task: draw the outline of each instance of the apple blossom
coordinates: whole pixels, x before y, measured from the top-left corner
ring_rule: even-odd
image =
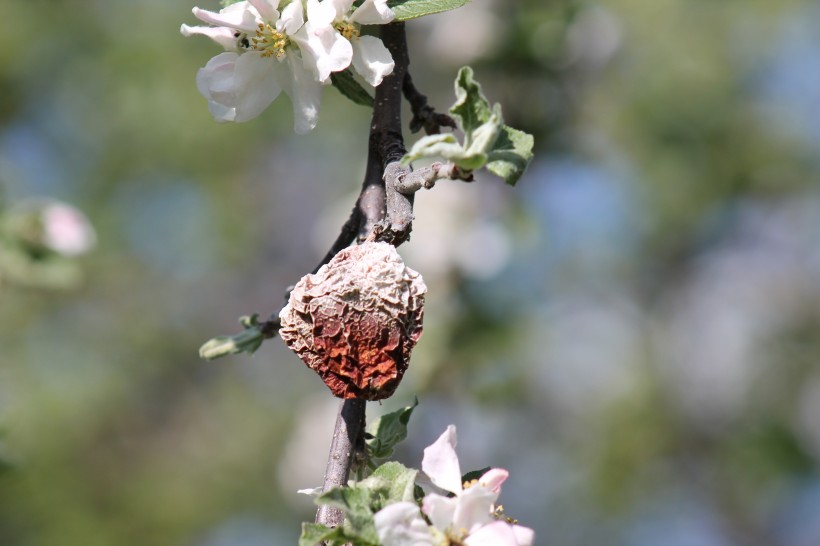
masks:
[[[394,14],[387,4],[387,0],[367,0],[348,15],[354,0],[307,0],[308,23],[306,25],[308,35],[319,38],[324,43],[337,43],[341,41],[347,43],[351,49],[353,67],[369,84],[375,86],[379,85],[384,77],[392,72],[394,64],[391,54],[378,38],[361,34],[360,24],[386,24],[393,20]]]
[[[197,18],[212,26],[181,26],[181,33],[186,36],[197,34],[207,36],[224,48],[225,52],[213,57],[197,74],[197,88],[208,101],[210,112],[218,122],[243,122],[255,118],[283,91],[293,100],[295,131],[301,135],[309,131],[317,125],[322,85],[329,83],[331,74],[353,66],[370,85],[378,85],[393,69],[394,63],[389,52],[378,38],[360,35],[359,24],[388,23],[394,17],[385,0],[367,0],[348,15],[354,0],[307,0],[307,21],[302,0],[292,0],[279,10],[281,0],[246,0],[229,5],[218,12],[194,8],[193,13]]]
[[[473,482],[462,484],[460,465],[455,451],[456,441],[456,428],[451,424],[436,441],[424,450],[422,469],[435,486],[451,494],[447,496],[431,493],[425,496],[422,503],[422,510],[435,528],[449,537],[451,541],[470,546],[496,545],[501,546],[530,546],[535,538],[532,530],[503,519],[503,508],[494,504],[500,493],[501,486],[509,474],[505,469],[492,468]]]

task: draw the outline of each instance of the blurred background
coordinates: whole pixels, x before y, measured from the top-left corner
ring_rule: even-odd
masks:
[[[502,103],[507,122],[536,135],[536,158],[515,189],[488,175],[471,185],[443,183],[417,197],[414,238],[399,250],[429,285],[425,331],[403,383],[392,400],[369,407],[370,417],[421,399],[397,458],[418,467],[422,452],[450,423],[458,426],[462,469],[501,466],[512,471],[501,498],[508,514],[535,528],[539,546],[818,546],[820,540],[820,11],[815,0],[475,0],[464,8],[408,24],[414,80],[441,110],[453,102],[452,82],[460,65],[472,64],[489,100]],[[300,521],[313,519],[311,499],[294,491],[321,483],[337,403],[317,377],[275,339],[255,353],[204,363],[196,350],[209,337],[239,331],[238,316],[279,310],[286,288],[318,263],[353,204],[363,175],[369,112],[325,88],[319,127],[306,137],[294,136],[290,102],[282,97],[258,119],[242,125],[216,125],[195,86],[195,73],[220,49],[204,37],[182,38],[180,23],[195,24],[189,0],[89,1],[4,0],[0,6],[0,193],[4,211],[43,198],[63,200],[85,211],[97,232],[97,246],[56,282],[31,287],[7,274],[0,282],[0,544],[12,546],[258,546],[295,545]],[[201,0],[200,8],[219,9],[216,0]]]

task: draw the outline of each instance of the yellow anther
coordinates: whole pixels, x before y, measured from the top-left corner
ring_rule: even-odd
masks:
[[[270,25],[260,23],[256,32],[256,36],[252,40],[251,48],[261,52],[263,57],[270,57],[275,56],[281,59],[285,54],[285,48],[288,44],[289,40],[285,34],[278,31]]]
[[[335,28],[340,32],[343,37],[350,41],[360,38],[360,31],[355,24],[348,22],[340,22],[335,24]]]

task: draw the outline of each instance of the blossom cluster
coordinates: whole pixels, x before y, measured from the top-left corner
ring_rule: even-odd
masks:
[[[371,85],[376,86],[393,70],[394,63],[391,55],[379,38],[361,34],[361,25],[386,24],[393,20],[394,15],[386,0],[365,0],[356,8],[353,0],[273,0],[247,0],[231,4],[217,12],[194,8],[193,15],[210,26],[181,26],[181,33],[186,36],[197,34],[207,36],[223,47],[226,51],[215,56],[198,72],[196,80],[199,91],[208,101],[210,113],[219,122],[242,122],[255,118],[284,91],[293,101],[294,130],[303,135],[317,125],[322,86],[329,83],[332,73],[342,71],[351,66]]]
[[[379,538],[383,546],[436,546],[457,544],[467,546],[532,546],[534,539],[533,531],[504,516],[503,507],[496,504],[502,484],[508,477],[508,471],[498,468],[490,469],[479,478],[467,483],[462,483],[462,474],[455,450],[456,442],[456,428],[451,424],[438,439],[424,451],[422,469],[434,486],[448,495],[430,492],[422,499],[421,510],[415,502],[399,502],[391,504],[376,513],[374,519]]]

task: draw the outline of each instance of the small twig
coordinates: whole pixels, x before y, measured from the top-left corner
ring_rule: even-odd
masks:
[[[426,134],[428,135],[440,133],[442,127],[456,128],[456,124],[452,117],[446,114],[436,112],[434,108],[429,105],[427,97],[418,90],[413,83],[411,75],[408,71],[404,76],[403,87],[403,93],[410,105],[413,116],[410,122],[410,130],[415,133],[424,128]]]

